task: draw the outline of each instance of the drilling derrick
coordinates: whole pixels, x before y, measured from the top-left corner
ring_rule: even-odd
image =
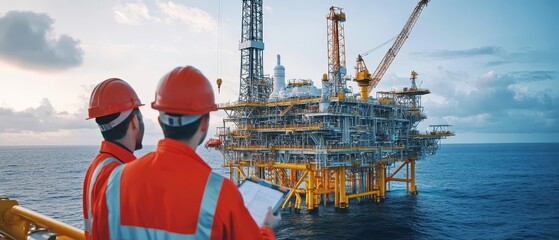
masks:
[[[341,92],[346,92],[346,83],[344,78],[347,72],[346,68],[345,53],[345,44],[344,23],[346,19],[346,15],[342,10],[342,8],[332,6],[327,17],[327,40],[328,62],[328,77],[332,88],[330,93],[335,95]]]
[[[262,0],[243,0],[242,9],[242,17],[241,40],[239,47],[241,54],[240,87],[239,102],[260,102],[266,100],[270,93],[270,83],[269,79],[264,78],[263,71],[263,52],[264,48],[263,35],[263,23]]]
[[[241,55],[241,89],[238,102],[220,104],[219,108],[227,114],[222,127],[217,128],[218,139],[209,139],[205,146],[216,148],[224,157],[224,167],[229,168],[229,178],[237,183],[251,176],[262,178],[291,190],[281,208],[294,208],[296,212],[304,208],[308,211],[314,211],[323,203],[333,202],[335,208],[347,208],[352,200],[361,201],[368,200],[381,201],[392,182],[404,182],[409,193],[416,194],[415,177],[415,161],[433,153],[437,150],[439,141],[454,134],[448,130],[449,125],[431,125],[432,130],[422,133],[417,130],[418,123],[426,118],[421,105],[421,96],[431,92],[418,88],[415,83],[418,74],[412,71],[411,87],[397,90],[378,92],[376,98],[368,96],[368,90],[377,75],[369,73],[363,59],[359,56],[356,68],[357,72],[355,80],[360,87],[360,94],[355,94],[346,87],[345,45],[343,26],[346,17],[341,8],[331,7],[327,16],[328,74],[324,74],[320,80],[324,87],[318,90],[311,79],[285,79],[286,74],[279,55],[274,70],[274,88],[271,92],[271,81],[262,75],[262,53],[264,46],[262,39],[262,1],[243,0],[242,34],[240,47]],[[387,68],[389,63],[382,61],[381,65]],[[420,4],[428,1],[421,0]]]

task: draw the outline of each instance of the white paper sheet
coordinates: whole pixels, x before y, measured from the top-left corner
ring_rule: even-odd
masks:
[[[243,198],[245,206],[246,206],[254,220],[259,226],[263,226],[267,211],[268,207],[274,207],[278,202],[282,200],[284,193],[278,190],[247,180],[248,181],[243,182],[239,188],[239,190]]]

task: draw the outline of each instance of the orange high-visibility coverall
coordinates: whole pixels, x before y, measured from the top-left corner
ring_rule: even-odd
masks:
[[[118,166],[124,163],[129,162],[137,158],[130,151],[116,144],[106,141],[102,141],[99,153],[89,167],[84,178],[82,206],[83,209],[85,233],[86,239],[109,239],[108,231],[100,231],[97,229],[107,229],[107,209],[105,195],[107,181],[112,171]]]
[[[158,239],[188,239],[192,238],[231,239],[274,239],[275,235],[271,229],[267,227],[259,228],[244,205],[241,195],[234,183],[211,171],[211,167],[201,159],[192,148],[181,142],[167,138],[159,141],[156,151],[148,154],[135,161],[121,166],[114,170],[110,177],[106,195],[109,212],[109,228],[111,239],[139,239],[143,238]]]

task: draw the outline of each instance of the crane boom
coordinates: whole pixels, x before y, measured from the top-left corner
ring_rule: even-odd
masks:
[[[408,20],[406,24],[396,39],[392,46],[387,52],[375,71],[371,76],[372,79],[369,83],[368,90],[369,94],[378,84],[386,71],[394,59],[407,38],[424,7],[425,7],[430,0],[420,0]]]

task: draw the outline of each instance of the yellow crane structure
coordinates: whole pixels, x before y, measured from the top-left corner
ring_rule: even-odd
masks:
[[[370,74],[362,57],[368,55],[370,51],[366,52],[361,55],[358,55],[356,63],[356,76],[354,80],[357,82],[360,89],[362,100],[367,101],[369,94],[378,84],[396,56],[408,37],[422,11],[424,7],[428,4],[429,0],[420,0],[400,33],[396,38],[396,39],[383,58],[373,74]]]

